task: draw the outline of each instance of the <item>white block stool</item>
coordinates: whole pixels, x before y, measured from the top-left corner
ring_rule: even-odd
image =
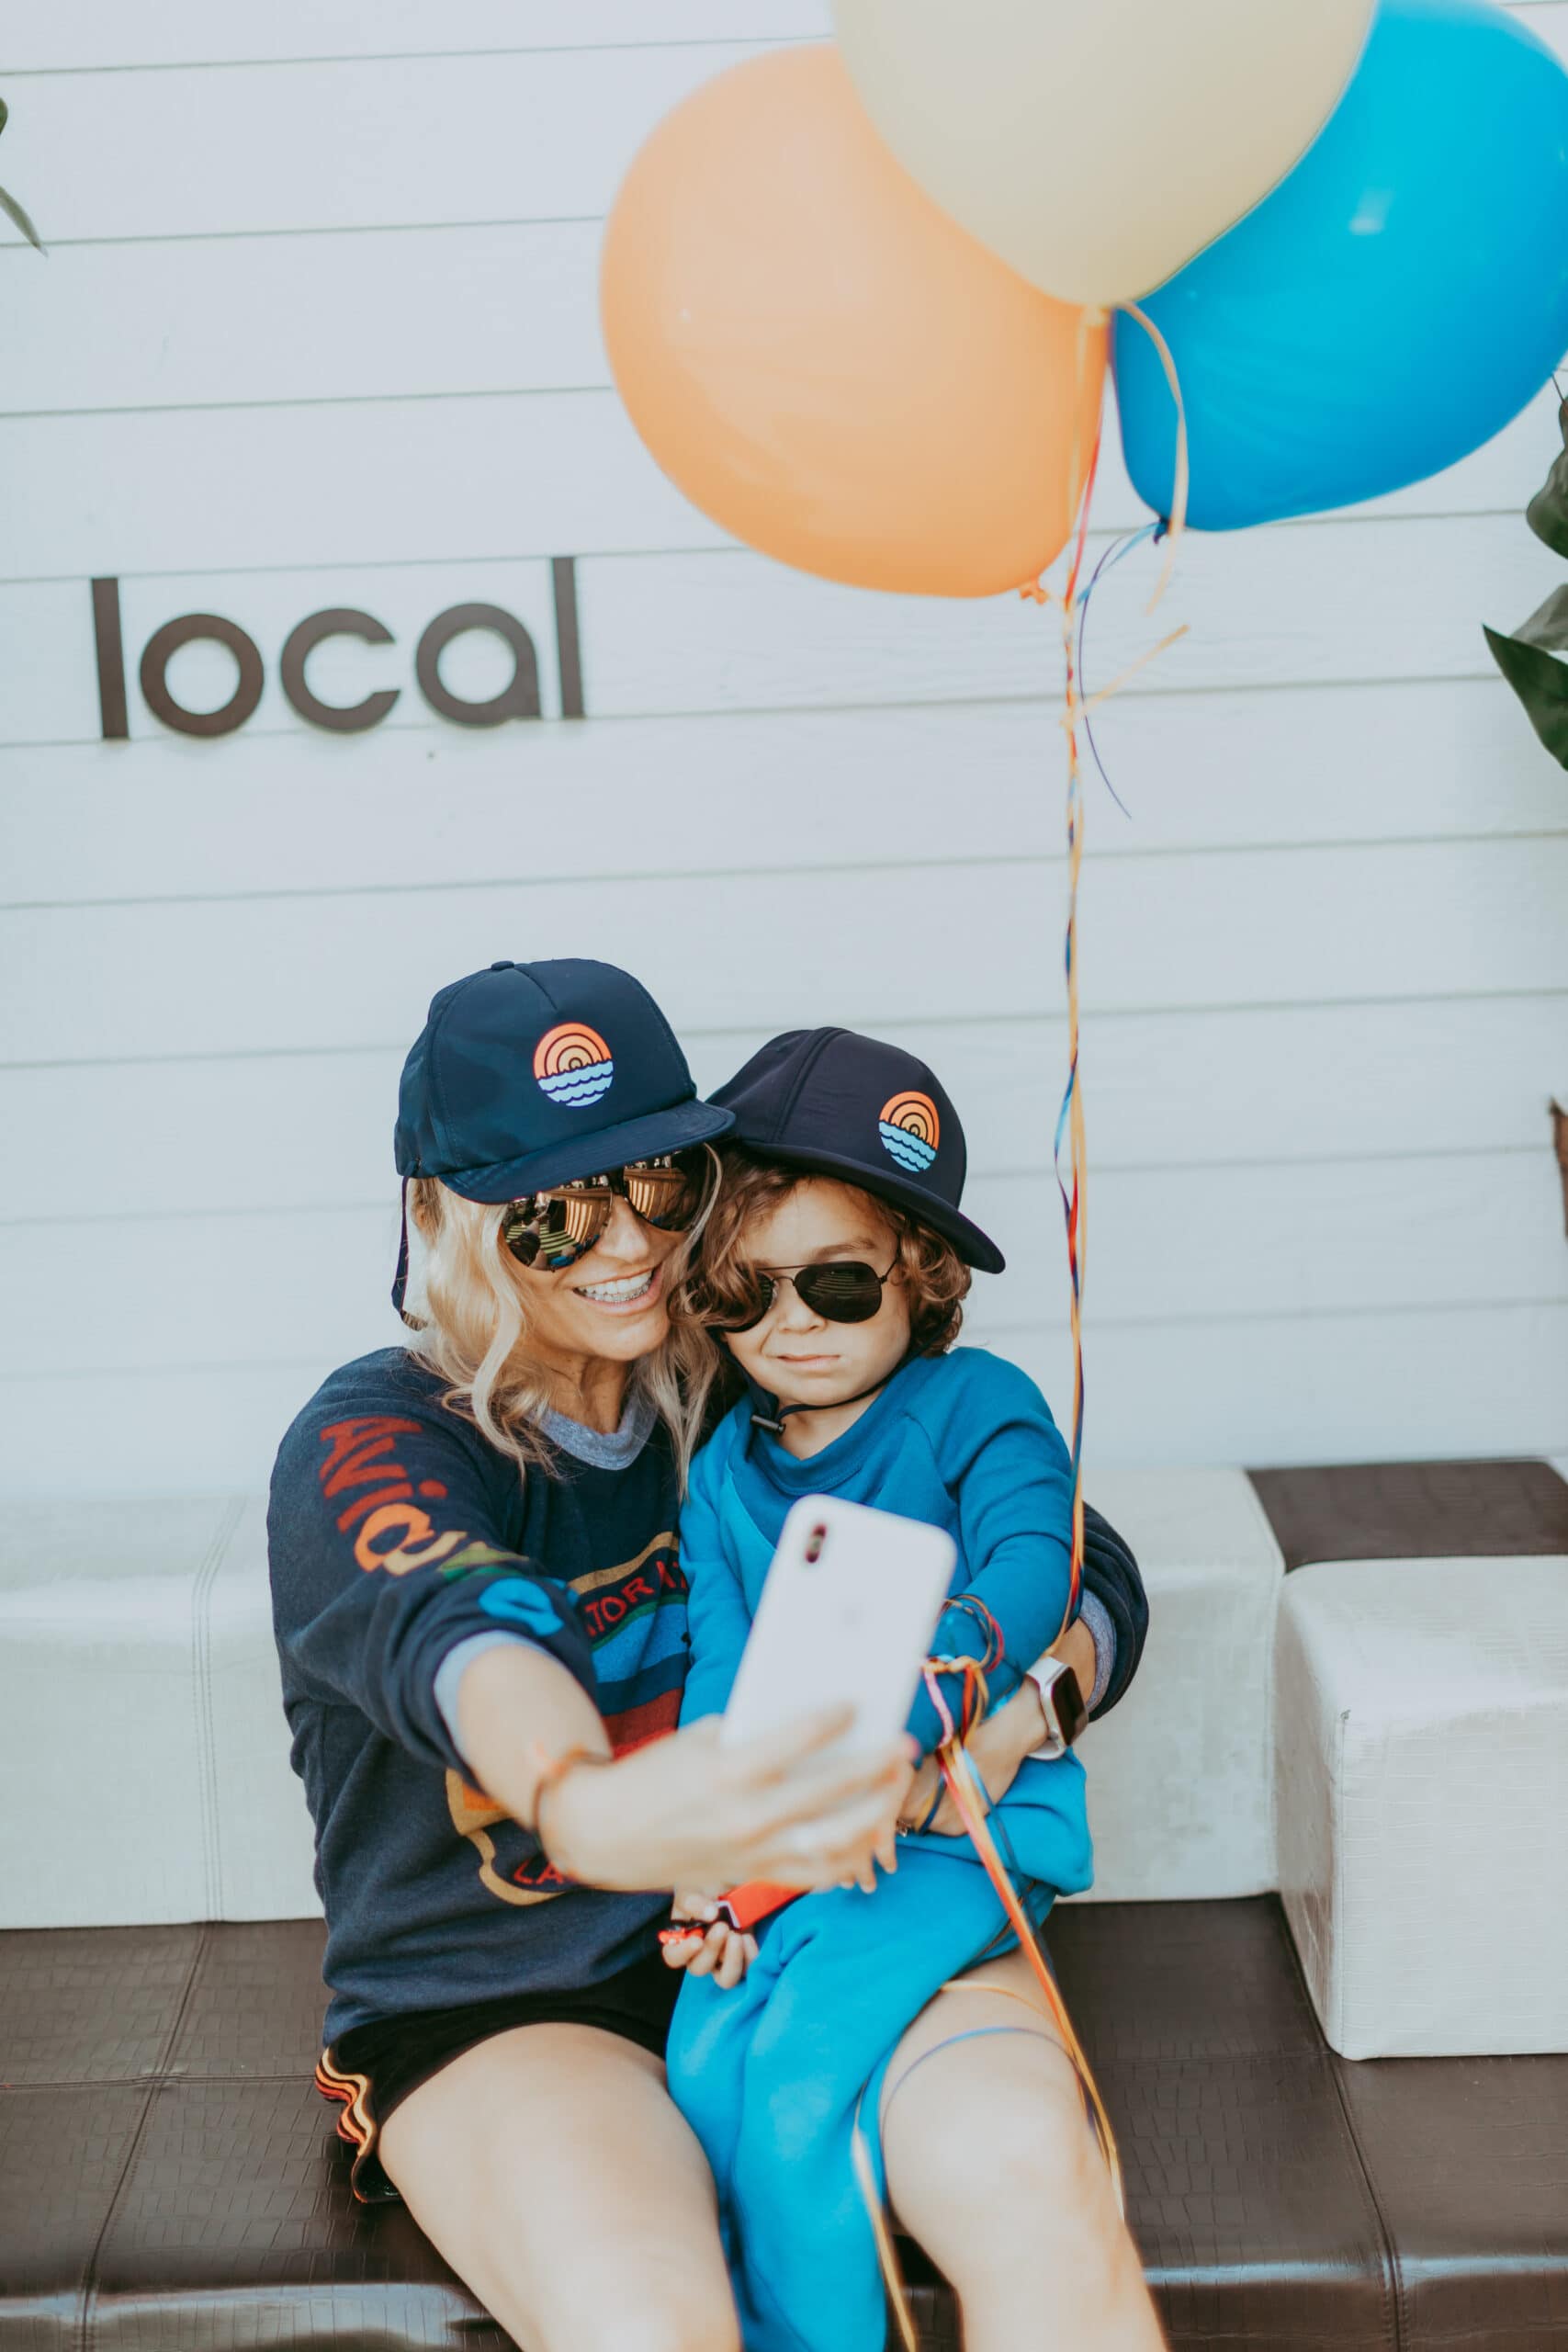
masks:
[[[1276,1804],[1280,1890],[1310,1989],[1329,2043],[1347,2057],[1568,2052],[1568,1558],[1336,1562],[1302,1567],[1285,1579],[1276,1642]]]
[[[1128,1543],[1139,1562],[1150,1605],[1150,1631],[1139,1675],[1115,1711],[1083,1735],[1089,1819],[1096,1843],[1096,1881],[1088,1900],[1201,1899],[1257,1894],[1277,1885],[1270,1787],[1272,1757],[1270,1692],[1275,1611],[1283,1579],[1281,1554],[1247,1476],[1231,1469],[1094,1469],[1085,1484],[1089,1497]]]

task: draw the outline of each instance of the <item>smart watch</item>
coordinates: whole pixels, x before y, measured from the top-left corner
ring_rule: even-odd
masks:
[[[1031,1754],[1046,1761],[1061,1757],[1076,1742],[1089,1716],[1075,1670],[1066,1661],[1047,1656],[1027,1671],[1027,1679],[1033,1682],[1040,1695],[1047,1727],[1047,1739]]]

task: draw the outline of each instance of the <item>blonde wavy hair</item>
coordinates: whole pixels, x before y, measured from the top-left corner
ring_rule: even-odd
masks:
[[[517,1463],[520,1471],[558,1472],[557,1454],[539,1426],[539,1415],[558,1403],[551,1374],[530,1352],[526,1277],[500,1238],[506,1205],[472,1203],[434,1178],[412,1180],[408,1209],[424,1246],[423,1292],[426,1320],[411,1330],[407,1350],[446,1384],[442,1404],[472,1421],[491,1444]],[[629,1394],[646,1396],[673,1441],[682,1487],[701,1434],[701,1419],[712,1382],[705,1334],[674,1326],[654,1353],[631,1363]],[[713,1204],[666,1261],[667,1283],[674,1288]]]

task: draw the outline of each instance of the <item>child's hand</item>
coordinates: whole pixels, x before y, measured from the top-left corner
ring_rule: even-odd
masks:
[[[739,1932],[722,1920],[710,1928],[701,1944],[684,1964],[694,1977],[712,1973],[720,1989],[732,1989],[739,1984],[758,1952],[758,1942],[750,1934]]]
[[[662,1953],[667,1965],[698,1975],[714,1974],[720,1989],[731,1989],[742,1980],[759,1948],[753,1936],[741,1933],[717,1917],[717,1906],[711,1898],[694,1893],[677,1893],[672,1908],[672,1928],[661,1933]],[[678,1937],[672,1929],[689,1924],[689,1933]]]

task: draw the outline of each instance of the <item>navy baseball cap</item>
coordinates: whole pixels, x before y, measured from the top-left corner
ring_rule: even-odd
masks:
[[[525,964],[502,959],[438,990],[402,1070],[395,1138],[396,1167],[400,1177],[436,1177],[453,1191],[477,1203],[500,1203],[719,1137],[733,1125],[728,1110],[700,1102],[682,1052],[662,1013],[641,984],[620,968],[595,960],[558,959]]]
[[[968,1264],[991,1273],[1004,1271],[1003,1253],[959,1208],[966,1170],[965,1141],[956,1111],[928,1064],[897,1047],[843,1029],[828,1027],[783,1034],[762,1047],[709,1101],[734,1116],[731,1141],[771,1161],[838,1179],[893,1203],[947,1238]]]

